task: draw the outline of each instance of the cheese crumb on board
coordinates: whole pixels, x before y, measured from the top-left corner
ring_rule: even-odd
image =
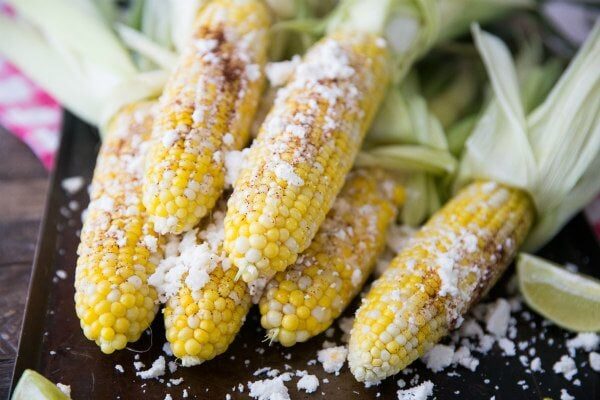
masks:
[[[291,378],[289,373],[285,373],[283,374],[271,379],[260,380],[248,383],[249,396],[255,399],[262,400],[269,400],[273,399],[278,400],[289,400],[290,398],[287,387],[285,386],[284,382],[289,381]]]
[[[421,384],[412,388],[397,391],[397,396],[398,400],[425,400],[433,394],[433,390],[434,384],[430,381],[426,381]]]
[[[560,400],[574,400],[575,398],[568,393],[566,389],[561,389],[561,393]]]
[[[507,332],[510,318],[510,312],[511,310],[510,305],[505,299],[499,298],[501,299],[497,299],[493,306],[490,308],[486,317],[486,330],[497,337],[505,337]]]
[[[164,375],[166,366],[165,358],[163,356],[159,356],[153,363],[151,367],[148,370],[136,372],[136,375],[143,379],[148,379],[157,378]]]
[[[438,344],[429,350],[422,358],[428,368],[434,372],[439,372],[452,364],[455,352],[453,347],[445,345]]]
[[[572,339],[565,342],[571,356],[574,356],[577,349],[582,349],[587,352],[589,352],[597,349],[600,344],[600,337],[597,333],[590,332],[586,333],[580,333]]]
[[[83,187],[85,183],[84,177],[79,176],[75,176],[66,178],[61,181],[61,186],[65,192],[69,195],[73,195],[80,191]]]
[[[560,360],[553,365],[553,369],[556,374],[563,374],[566,379],[570,381],[577,372],[577,368],[575,363],[573,359],[567,355],[563,355]]]
[[[298,390],[303,390],[307,392],[308,393],[312,393],[316,391],[319,385],[319,381],[317,377],[314,375],[306,374],[301,377],[297,383],[297,386]]]
[[[595,352],[591,352],[589,355],[589,363],[591,367],[594,371],[600,372],[600,354]]]
[[[329,373],[334,373],[338,374],[340,370],[345,363],[348,352],[347,346],[338,346],[322,349],[317,353],[318,361],[322,363],[325,371]]]

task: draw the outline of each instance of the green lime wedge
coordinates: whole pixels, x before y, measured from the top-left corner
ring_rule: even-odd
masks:
[[[600,282],[592,277],[570,272],[556,265],[538,257],[521,253],[517,262],[517,269],[520,289],[528,305],[533,309],[557,325],[569,330],[581,332],[591,332],[600,331]]]
[[[40,374],[27,368],[22,375],[17,385],[11,398],[11,400],[69,400],[70,398],[63,393],[57,386]]]

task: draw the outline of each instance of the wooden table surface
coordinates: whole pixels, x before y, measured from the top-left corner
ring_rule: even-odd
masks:
[[[28,285],[37,239],[38,230],[43,211],[49,179],[49,174],[26,146],[0,127],[0,399],[6,398],[9,389],[12,370],[16,353],[26,298]]]

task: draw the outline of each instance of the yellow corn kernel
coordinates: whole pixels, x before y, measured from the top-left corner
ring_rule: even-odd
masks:
[[[328,36],[308,51],[288,85],[281,90],[250,151],[247,166],[242,169],[229,200],[225,226],[226,233],[225,248],[232,260],[240,268],[243,281],[252,282],[260,278],[270,279],[274,274],[292,264],[309,245],[343,185],[346,175],[350,169],[366,131],[382,99],[390,74],[388,52],[384,41],[371,34],[340,34]],[[261,235],[265,240],[251,240],[251,235]]]
[[[361,288],[374,267],[378,256],[383,249],[388,226],[394,219],[398,205],[404,200],[404,191],[380,170],[360,170],[351,173],[337,199],[308,249],[301,254],[296,262],[285,271],[277,273],[269,283],[260,301],[261,322],[271,340],[279,341],[285,346],[290,346],[300,341],[305,341],[326,330],[343,311]],[[299,321],[307,321],[304,327],[299,329]]]
[[[251,123],[258,104],[264,80],[262,71],[266,62],[267,36],[270,20],[267,8],[258,0],[214,0],[204,7],[197,18],[193,34],[163,92],[153,131],[153,142],[146,165],[143,201],[159,233],[180,233],[191,229],[213,208],[224,187],[224,158],[227,151],[239,149],[247,142]]]
[[[375,382],[397,373],[423,354],[452,329],[473,304],[493,285],[512,260],[530,228],[535,214],[534,207],[528,195],[520,190],[489,182],[477,182],[466,187],[432,217],[393,261],[383,275],[375,281],[357,313],[349,344],[349,362],[352,373],[360,381]],[[381,354],[384,350],[391,355],[384,361]],[[399,346],[393,345],[394,340]]]
[[[79,246],[75,280],[75,307],[85,335],[98,344],[103,352],[108,353],[124,348],[127,342],[136,341],[153,320],[158,308],[156,304],[157,292],[147,284],[147,277],[154,272],[156,258],[160,257],[160,241],[141,204],[142,170],[139,166],[145,156],[143,143],[149,139],[152,125],[154,102],[143,102],[123,108],[110,123],[98,157],[93,179],[89,205],[81,233],[81,242]]]

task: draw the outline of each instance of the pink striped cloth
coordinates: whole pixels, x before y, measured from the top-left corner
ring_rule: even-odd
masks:
[[[6,128],[30,147],[47,169],[51,169],[58,146],[61,117],[61,109],[59,104],[51,97],[22,74],[11,64],[0,58],[0,124]],[[593,203],[587,206],[585,212],[596,233],[597,237],[600,238],[600,194]]]
[[[12,65],[5,60],[0,58],[0,124],[29,146],[47,169],[51,169],[56,151],[58,147],[61,118],[61,110],[59,104],[49,95],[22,74]]]

